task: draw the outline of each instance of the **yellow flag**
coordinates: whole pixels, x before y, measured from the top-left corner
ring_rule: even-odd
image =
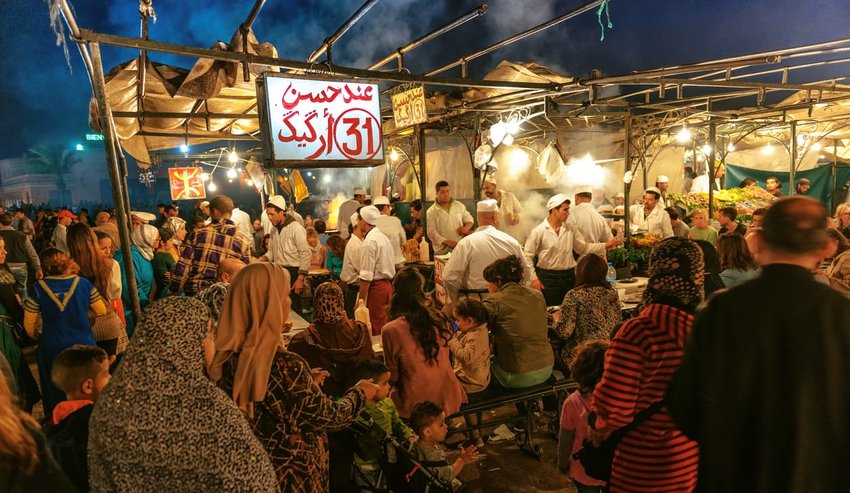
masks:
[[[296,203],[300,203],[303,200],[309,197],[309,191],[299,171],[295,170],[291,176],[291,180],[294,190],[293,190]]]

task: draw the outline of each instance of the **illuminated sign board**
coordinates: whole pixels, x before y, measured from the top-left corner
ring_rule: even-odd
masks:
[[[268,73],[258,80],[258,100],[260,107],[264,154],[268,165],[292,167],[348,166],[378,165],[384,162],[380,106],[380,92],[378,84],[372,81],[307,78],[286,74]]]
[[[418,86],[406,91],[391,95],[392,108],[396,127],[401,128],[428,121],[424,91],[423,86]]]
[[[186,167],[184,168],[168,168],[171,196],[172,200],[193,200],[206,198],[206,192],[202,175],[202,167]]]
[[[85,135],[85,140],[88,141],[102,141],[104,140],[104,136],[100,134],[96,134],[88,133],[86,134]]]

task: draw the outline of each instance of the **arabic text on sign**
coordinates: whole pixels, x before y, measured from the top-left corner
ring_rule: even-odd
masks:
[[[424,89],[420,86],[404,92],[396,94],[391,97],[396,127],[404,127],[427,121],[427,113],[424,95]]]

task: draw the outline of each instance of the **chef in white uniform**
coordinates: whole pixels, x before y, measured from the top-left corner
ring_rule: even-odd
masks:
[[[406,241],[406,234],[399,218],[391,215],[391,205],[388,197],[384,196],[377,196],[373,201],[373,205],[381,212],[381,216],[377,221],[377,226],[389,239],[392,244],[395,256],[394,261],[397,266],[404,264],[405,258],[402,251],[402,247]]]
[[[646,188],[643,198],[643,205],[631,205],[630,212],[633,232],[644,232],[665,239],[673,236],[673,232],[671,222],[669,215],[660,204],[661,191],[655,187]]]

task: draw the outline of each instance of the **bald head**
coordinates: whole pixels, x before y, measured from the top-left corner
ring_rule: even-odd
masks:
[[[228,219],[231,217],[234,206],[233,200],[224,195],[218,195],[211,200],[209,204],[210,216],[214,219]]]
[[[485,226],[489,225],[496,226],[498,225],[498,220],[499,212],[478,212],[477,215],[479,226]]]
[[[794,196],[781,199],[774,203],[767,211],[762,220],[761,238],[766,248],[778,252],[795,255],[808,255],[821,251],[827,239],[827,213],[825,209],[819,202],[807,197]]]
[[[227,258],[220,261],[217,270],[216,282],[231,282],[234,276],[246,266],[241,260],[233,258]]]

